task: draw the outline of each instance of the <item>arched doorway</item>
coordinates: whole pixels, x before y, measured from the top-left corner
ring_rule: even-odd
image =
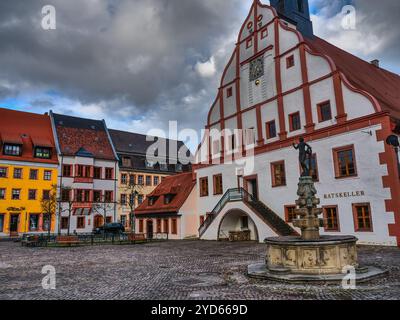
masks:
[[[239,209],[234,209],[227,212],[222,219],[219,226],[218,233],[218,240],[243,241],[257,241],[259,240],[257,227],[254,222],[249,215],[245,212]]]
[[[147,239],[153,239],[153,220],[147,220],[146,225],[147,235]]]
[[[99,215],[96,215],[94,218],[94,227],[95,229],[100,227],[103,226],[104,222],[104,220],[103,216]]]

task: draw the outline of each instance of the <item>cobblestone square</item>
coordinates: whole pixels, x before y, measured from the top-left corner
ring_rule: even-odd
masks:
[[[170,299],[252,299],[275,300],[298,299],[400,299],[400,249],[392,247],[359,247],[359,257],[361,265],[371,265],[389,270],[389,274],[367,284],[359,284],[355,290],[345,290],[338,286],[312,285],[292,285],[251,279],[246,276],[247,265],[262,261],[265,255],[265,245],[252,243],[207,242],[197,241],[168,241],[170,242],[151,243],[140,245],[79,247],[73,248],[27,248],[11,242],[0,242],[0,299],[30,300],[43,299]],[[41,272],[44,265],[53,265],[56,270],[56,290],[43,290],[41,283],[44,276]]]

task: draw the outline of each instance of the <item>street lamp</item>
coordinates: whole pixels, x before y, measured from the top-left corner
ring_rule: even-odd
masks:
[[[400,144],[399,137],[395,135],[391,135],[386,139],[386,143],[394,148],[394,150],[396,154],[398,167],[398,172],[400,178],[400,165],[399,154],[399,150]]]

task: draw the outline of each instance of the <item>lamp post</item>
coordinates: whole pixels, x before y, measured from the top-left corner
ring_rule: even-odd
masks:
[[[399,178],[400,176],[400,163],[399,150],[400,144],[399,137],[395,135],[391,135],[386,139],[386,143],[394,148],[397,160],[398,170]]]

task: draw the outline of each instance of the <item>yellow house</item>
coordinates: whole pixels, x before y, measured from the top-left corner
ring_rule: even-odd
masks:
[[[0,236],[17,236],[25,233],[46,232],[50,226],[50,231],[54,233],[56,217],[54,211],[50,216],[42,207],[42,200],[50,197],[52,193],[52,187],[57,184],[58,172],[58,162],[50,120],[49,116],[16,111],[0,108],[0,141],[1,145],[0,160]],[[51,226],[48,220],[51,219]]]

